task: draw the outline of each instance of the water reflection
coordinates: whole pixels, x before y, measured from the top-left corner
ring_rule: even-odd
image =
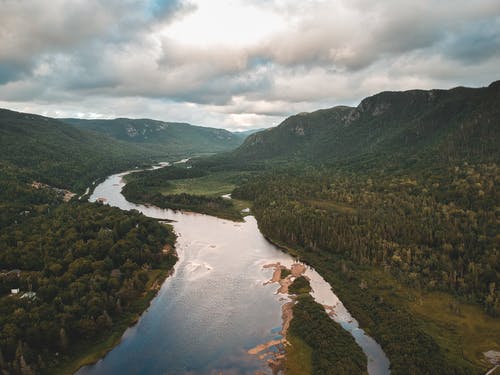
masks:
[[[126,173],[111,176],[97,187],[89,200],[101,199],[107,203],[125,210],[135,209],[150,217],[173,220],[173,225],[178,236],[177,248],[180,258],[174,274],[166,280],[147,312],[143,314],[137,325],[127,330],[120,344],[98,363],[81,369],[78,375],[97,374],[219,374],[240,374],[271,373],[264,361],[247,353],[248,349],[274,339],[281,326],[281,305],[287,301],[280,295],[276,295],[276,284],[263,285],[272,275],[272,270],[262,268],[266,264],[278,262],[290,267],[294,260],[271,244],[259,232],[255,218],[248,216],[242,224],[199,214],[179,212],[130,203],[120,194],[124,183],[122,178]],[[368,369],[370,374],[388,374],[389,363],[379,345],[364,333],[320,275],[309,267],[305,274],[310,277],[315,299],[324,305],[335,306],[335,318],[346,330],[350,331],[369,359]]]

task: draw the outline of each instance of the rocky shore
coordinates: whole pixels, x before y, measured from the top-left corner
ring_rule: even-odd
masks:
[[[280,284],[276,293],[284,295],[283,300],[290,300],[282,305],[282,328],[280,332],[281,338],[272,340],[249,349],[248,353],[252,355],[258,355],[260,359],[265,360],[275,375],[283,370],[286,357],[285,346],[290,345],[286,339],[287,332],[293,317],[293,307],[295,303],[294,298],[288,294],[288,289],[295,279],[305,273],[307,267],[303,264],[295,263],[289,268],[285,267],[278,262],[264,265],[264,269],[273,268],[273,273],[272,278],[263,284]]]

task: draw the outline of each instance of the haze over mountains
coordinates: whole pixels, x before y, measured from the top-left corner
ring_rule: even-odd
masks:
[[[204,154],[230,150],[240,145],[244,137],[225,130],[177,123],[169,123],[146,119],[87,120],[69,119],[62,120],[31,114],[16,112],[0,108],[0,165],[21,169],[22,173],[56,186],[80,190],[86,187],[90,182],[111,172],[126,169],[141,163],[149,164],[153,161],[171,160],[189,155]]]
[[[232,133],[224,129],[220,129],[193,125],[185,123],[166,122],[148,119],[136,119],[118,118],[111,120],[105,120],[97,119],[93,120],[73,119],[62,119],[62,121],[83,130],[90,130],[102,133],[112,138],[134,144],[154,146],[158,149],[170,153],[209,153],[229,150],[240,145],[244,136]]]
[[[457,88],[449,90],[413,90],[401,92],[383,92],[364,99],[357,107],[340,106],[291,116],[275,128],[235,133],[220,129],[146,119],[129,119],[121,118],[110,120],[58,119],[0,109],[1,152],[2,164],[9,163],[60,187],[82,186],[111,170],[128,168],[141,161],[145,162],[179,156],[233,151],[225,155],[229,159],[245,162],[263,160],[295,160],[348,164],[367,167],[384,163],[385,167],[395,164],[408,165],[421,162],[425,163],[464,159],[498,162],[500,102],[500,80],[484,88]]]

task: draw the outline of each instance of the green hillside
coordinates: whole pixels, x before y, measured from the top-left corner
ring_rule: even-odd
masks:
[[[465,158],[469,160],[498,161],[500,102],[500,82],[496,82],[485,88],[465,88],[461,87],[449,90],[414,90],[402,92],[383,92],[365,99],[355,108],[342,106],[291,116],[276,127],[252,135],[230,156],[234,159],[241,160],[301,160],[331,162],[362,162],[372,166],[382,162],[392,164],[423,162],[449,162]]]
[[[256,160],[267,167],[263,173],[235,189],[232,197],[253,201],[253,211],[265,236],[282,245],[313,266],[328,280],[352,313],[379,342],[391,361],[391,372],[395,374],[469,374],[484,372],[488,366],[483,359],[483,351],[500,349],[497,338],[500,334],[500,257],[498,251],[498,208],[500,109],[500,81],[486,88],[395,92],[384,92],[365,99],[356,108],[340,107],[290,117],[278,127],[252,135],[234,153],[200,162],[200,168],[207,165],[247,169]]]
[[[63,202],[61,190],[44,185],[31,186],[34,179],[58,188],[68,188],[76,192],[83,191],[93,180],[141,163],[150,163],[153,156],[161,154],[89,131],[80,130],[51,118],[1,109],[0,114],[0,372],[8,374],[62,374],[73,373],[82,365],[94,362],[117,344],[126,328],[145,310],[156,293],[155,285],[160,285],[176,261],[176,257],[163,251],[165,247],[172,248],[176,240],[173,230],[137,212],[127,212],[106,206],[78,201]],[[11,289],[19,289],[19,295],[11,295]]]
[[[221,176],[231,175],[236,185],[231,197],[253,203],[252,210],[264,235],[316,269],[331,285],[364,329],[380,343],[390,360],[392,374],[483,374],[489,365],[484,361],[483,351],[500,350],[500,257],[498,251],[498,209],[500,109],[500,83],[496,82],[485,88],[458,88],[447,90],[384,92],[365,99],[355,108],[345,106],[292,116],[276,127],[253,134],[235,151],[188,162],[189,175],[184,171],[172,171],[175,176],[162,176],[160,171],[145,172],[140,182],[129,186],[139,201],[166,196],[170,186],[189,186],[190,191],[200,191],[201,179],[195,177],[202,172],[205,179],[219,180],[221,188],[227,184]]]
[[[239,137],[243,140],[245,139],[252,134],[265,130],[264,128],[260,128],[256,129],[252,129],[243,131],[239,131],[231,132],[235,135]]]
[[[142,147],[138,147],[104,136],[70,127],[58,120],[52,118],[0,109],[0,165],[1,169],[13,168],[18,169],[17,178],[24,177],[28,179],[41,181],[57,187],[74,189],[81,192],[96,178],[103,177],[112,172],[128,168],[142,162],[150,163],[152,157],[160,157],[161,153]]]
[[[101,133],[113,138],[129,143],[154,147],[155,150],[181,154],[190,154],[211,153],[231,150],[239,146],[242,142],[243,138],[223,129],[196,126],[184,123],[165,122],[147,119],[135,119],[120,118],[111,120],[103,120],[63,119],[64,122],[84,130],[90,130]]]

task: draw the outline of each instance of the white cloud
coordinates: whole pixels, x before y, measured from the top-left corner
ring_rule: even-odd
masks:
[[[262,127],[276,124],[288,114],[342,104],[354,105],[364,97],[383,90],[485,85],[497,78],[500,61],[500,3],[496,0],[413,1],[327,0],[296,1],[292,0],[238,0],[190,1],[126,0],[52,1],[0,0],[0,105],[8,108],[60,116],[145,117],[231,128]]]

